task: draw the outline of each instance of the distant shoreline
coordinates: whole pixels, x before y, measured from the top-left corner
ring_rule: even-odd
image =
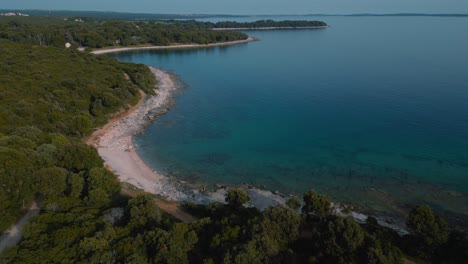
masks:
[[[330,26],[307,26],[305,27],[255,27],[235,28],[214,28],[211,30],[218,31],[226,31],[245,30],[269,30],[296,29],[325,29],[329,27]]]
[[[105,166],[116,174],[121,182],[126,182],[148,193],[160,195],[171,201],[179,203],[187,201],[199,204],[205,204],[213,202],[223,202],[228,189],[233,187],[242,189],[249,195],[251,199],[248,205],[263,210],[272,205],[285,204],[290,196],[264,189],[260,189],[248,184],[237,185],[225,184],[217,184],[215,190],[208,190],[206,185],[193,184],[169,177],[151,169],[136,150],[137,146],[133,143],[133,136],[139,133],[149,124],[166,111],[173,101],[173,97],[179,88],[178,81],[175,76],[154,67],[149,67],[158,81],[156,96],[149,96],[140,91],[142,97],[136,105],[118,114],[104,126],[96,131],[86,140],[87,144],[96,148],[100,156],[105,162]],[[333,209],[337,215],[350,216],[358,222],[363,224],[368,216],[357,212],[349,214],[343,214],[341,204],[336,204]],[[407,234],[403,223],[390,223],[384,218],[377,218],[380,224],[393,229],[402,234]]]
[[[205,44],[182,44],[178,45],[160,46],[151,46],[131,47],[111,48],[107,48],[94,50],[90,53],[97,55],[105,54],[110,53],[126,51],[143,50],[161,50],[180,49],[201,48],[205,48],[221,46],[226,46],[235,45],[254,41],[258,40],[252,37],[246,38],[248,39],[226,42],[215,43]]]

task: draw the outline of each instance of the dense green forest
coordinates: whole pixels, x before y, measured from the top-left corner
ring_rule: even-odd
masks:
[[[64,47],[65,43],[70,43],[76,47],[100,48],[118,46],[149,45],[158,45],[165,46],[173,44],[189,44],[194,43],[201,44],[205,44],[239,40],[243,40],[249,38],[246,34],[238,32],[214,31],[204,27],[200,27],[198,23],[182,23],[158,21],[140,21],[134,22],[115,20],[107,20],[101,21],[90,18],[84,18],[79,20],[43,17],[0,17],[0,38],[20,43],[47,46]]]
[[[155,78],[146,66],[141,65],[121,63],[104,56],[100,57],[72,50],[16,44],[0,39],[0,165],[0,217],[0,233],[17,219],[24,204],[29,204],[37,195],[48,193],[52,199],[65,193],[79,196],[82,192],[72,189],[85,186],[91,170],[96,167],[102,168],[102,162],[95,150],[79,142],[81,138],[91,132],[93,128],[105,123],[111,113],[115,112],[125,106],[136,103],[139,97],[139,88],[150,94],[154,93]]]
[[[105,56],[98,56],[70,49],[14,43],[6,40],[0,41],[0,233],[12,225],[35,199],[40,203],[41,213],[30,219],[30,223],[23,229],[23,238],[18,244],[0,255],[0,263],[255,263],[403,263],[405,258],[420,263],[464,263],[468,257],[468,232],[451,229],[444,219],[434,214],[428,206],[413,208],[407,219],[408,235],[400,236],[394,231],[379,225],[374,217],[369,218],[365,224],[358,224],[350,217],[341,217],[333,214],[330,198],[309,190],[301,199],[291,198],[286,205],[271,206],[264,211],[243,206],[250,199],[246,193],[237,189],[229,189],[225,202],[205,205],[185,204],[184,209],[198,219],[191,223],[181,223],[164,212],[154,204],[152,195],[129,197],[121,192],[121,185],[114,174],[104,168],[103,162],[95,149],[83,143],[83,138],[111,117],[112,113],[136,103],[139,98],[139,89],[151,94],[157,81],[146,66],[118,62]]]
[[[328,25],[324,22],[320,21],[295,20],[274,21],[273,20],[260,20],[253,22],[237,22],[229,21],[213,23],[209,22],[205,23],[209,28],[250,28],[254,29],[256,28],[275,27],[282,28],[280,27],[287,28],[314,27],[325,27]]]

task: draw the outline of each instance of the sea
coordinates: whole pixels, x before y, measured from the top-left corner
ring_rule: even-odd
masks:
[[[213,187],[217,184],[249,184],[262,188],[300,196],[310,188],[329,195],[333,202],[351,205],[356,210],[374,215],[404,217],[413,206],[426,203],[439,213],[464,222],[468,216],[468,17],[374,16],[305,16],[301,17],[251,17],[229,18],[238,21],[254,21],[260,19],[322,20],[329,24],[330,28],[318,30],[305,29],[295,30],[244,31],[259,41],[232,46],[196,49],[122,52],[109,55],[121,61],[145,64],[173,72],[187,85],[175,99],[176,103],[172,109],[134,138],[138,152],[151,168],[163,174],[193,183],[201,183]],[[222,18],[209,18],[213,21],[226,20]]]

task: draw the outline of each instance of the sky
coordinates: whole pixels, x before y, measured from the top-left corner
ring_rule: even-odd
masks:
[[[468,0],[130,0],[15,0],[0,0],[0,9],[40,9],[63,10],[100,11],[108,11],[142,13],[190,14],[271,14],[345,14],[368,13],[460,13],[468,14]]]

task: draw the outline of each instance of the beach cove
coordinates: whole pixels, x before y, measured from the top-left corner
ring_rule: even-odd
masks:
[[[263,210],[270,206],[285,203],[292,195],[286,195],[276,191],[264,190],[248,184],[240,185],[232,185],[218,184],[215,188],[207,189],[206,185],[194,184],[168,177],[153,170],[145,163],[135,150],[135,146],[133,142],[133,136],[142,133],[145,127],[155,121],[157,117],[165,113],[174,102],[173,97],[180,88],[180,81],[177,76],[153,67],[149,68],[158,81],[155,96],[148,96],[141,91],[141,98],[136,105],[124,111],[119,113],[104,126],[96,131],[86,140],[87,144],[96,148],[99,154],[103,159],[107,168],[117,175],[120,181],[131,185],[144,192],[161,196],[169,201],[156,200],[156,203],[163,209],[176,216],[181,214],[172,202],[179,204],[185,202],[204,204],[215,202],[224,203],[225,196],[229,188],[239,188],[245,191],[251,199],[247,205]],[[364,223],[367,216],[357,212],[343,213],[346,205],[334,204],[335,213],[339,215],[351,215],[357,222]],[[392,228],[402,234],[407,233],[402,222],[397,223],[390,219],[378,218],[379,223],[384,226]]]
[[[117,115],[103,127],[97,130],[87,139],[86,143],[95,147],[109,169],[117,175],[122,182],[128,183],[146,192],[163,196],[171,201],[203,203],[216,202],[224,202],[224,197],[227,185],[217,190],[208,191],[203,185],[194,185],[175,179],[171,179],[152,170],[141,158],[135,150],[132,137],[143,132],[144,128],[152,122],[160,115],[164,114],[173,103],[173,97],[179,89],[180,84],[177,76],[153,67],[149,67],[158,81],[156,96],[148,96],[141,91],[141,98],[138,104]],[[262,209],[275,204],[282,204],[287,200],[284,195],[275,194],[269,191],[257,189],[250,186],[242,186],[252,198],[250,205]]]
[[[284,193],[300,195],[310,187],[330,195],[335,202],[353,205],[356,210],[389,218],[403,218],[411,207],[417,204],[428,204],[444,215],[463,223],[468,210],[467,201],[466,138],[468,110],[463,102],[467,96],[463,87],[466,64],[456,51],[465,49],[459,46],[468,41],[458,33],[463,18],[397,18],[337,17],[327,19],[331,27],[326,30],[247,31],[249,35],[262,41],[238,45],[206,49],[185,49],[170,51],[134,51],[109,54],[118,60],[155,66],[177,73],[189,86],[171,110],[134,139],[137,151],[144,161],[154,170],[175,179],[215,189],[217,184],[246,184]],[[452,29],[436,39],[424,26],[444,26]],[[393,46],[398,44],[404,38],[405,49],[394,52]],[[458,45],[452,49],[438,49],[445,45]],[[410,74],[414,66],[420,69],[419,74]],[[285,38],[294,48],[285,49]],[[404,30],[395,31],[395,26],[401,26]],[[369,34],[380,37],[368,39]]]

